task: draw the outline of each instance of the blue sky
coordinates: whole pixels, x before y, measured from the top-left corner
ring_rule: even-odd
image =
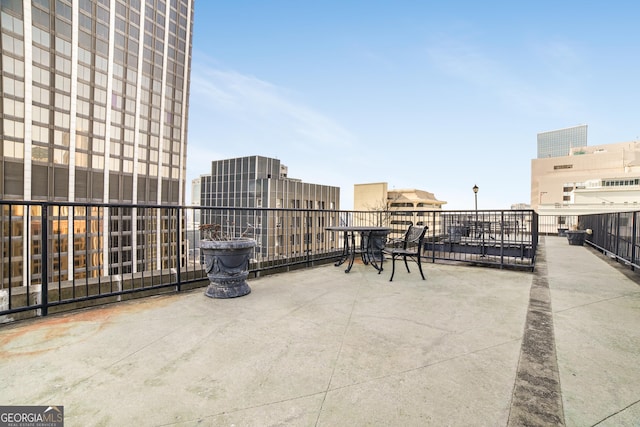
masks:
[[[508,209],[512,203],[530,203],[530,164],[536,153],[536,133],[587,123],[589,146],[635,140],[640,137],[640,1],[555,1],[515,2],[491,1],[331,1],[220,1],[197,0],[195,7],[189,114],[187,180],[209,173],[211,160],[253,155],[279,158],[289,169],[289,176],[309,182],[341,187],[341,209],[353,207],[353,184],[388,181],[390,188],[417,188],[434,193],[438,199],[448,201],[444,209],[473,209],[473,185],[479,185],[478,209]]]

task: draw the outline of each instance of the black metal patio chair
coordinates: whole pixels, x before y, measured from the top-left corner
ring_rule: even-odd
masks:
[[[391,256],[392,260],[392,273],[390,279],[392,282],[395,271],[395,264],[396,258],[402,258],[408,272],[410,272],[407,259],[416,262],[423,280],[426,280],[421,265],[421,254],[425,235],[428,228],[427,226],[416,226],[410,225],[403,238],[392,240],[386,245],[382,252]],[[384,259],[383,255],[381,262],[381,266]]]

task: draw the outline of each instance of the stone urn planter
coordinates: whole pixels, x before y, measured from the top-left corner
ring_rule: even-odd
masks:
[[[243,296],[249,294],[251,290],[247,282],[249,261],[256,244],[255,239],[245,238],[225,240],[201,240],[200,247],[204,257],[205,270],[210,282],[205,292],[206,296],[213,298],[231,298]]]
[[[568,241],[569,244],[572,245],[583,246],[584,244],[587,233],[587,230],[566,230],[565,233],[567,237]]]

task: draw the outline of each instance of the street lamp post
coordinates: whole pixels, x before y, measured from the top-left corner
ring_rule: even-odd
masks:
[[[475,200],[475,207],[476,221],[476,225],[477,227],[478,215],[478,211],[477,213],[478,208],[477,203],[477,195],[479,188],[477,185],[474,185],[472,189],[473,189]]]
[[[476,238],[480,237],[480,233],[482,236],[482,241],[481,252],[480,256],[484,258],[484,231],[483,226],[480,226],[478,220],[477,196],[477,195],[479,188],[477,185],[474,185],[472,189],[473,189],[475,201],[475,213],[476,219],[475,223],[476,229],[476,234],[477,232]]]

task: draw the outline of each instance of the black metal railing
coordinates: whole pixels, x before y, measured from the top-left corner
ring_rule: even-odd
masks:
[[[638,227],[638,220],[640,215],[640,211],[635,211],[631,212],[621,212],[586,215],[579,216],[578,222],[581,229],[591,229],[591,234],[587,235],[586,242],[604,253],[615,258],[628,266],[633,270],[640,269],[640,227]]]
[[[305,209],[219,208],[187,206],[100,204],[0,201],[0,223],[2,250],[0,262],[0,322],[10,320],[9,316],[30,317],[144,295],[178,291],[204,285],[206,277],[199,251],[203,224],[217,224],[221,232],[230,238],[244,236],[254,238],[257,243],[249,268],[254,277],[266,273],[308,267],[334,261],[339,258],[343,248],[342,234],[325,230],[336,225],[366,225],[387,226],[392,229],[389,238],[400,237],[409,224],[429,225],[424,254],[434,262],[441,260],[500,266],[533,268],[537,241],[537,217],[533,211],[417,211],[409,212],[387,211],[346,211]]]
[[[480,265],[496,266],[502,268],[519,268],[533,271],[538,240],[538,216],[533,210],[501,210],[495,211],[483,210],[481,211],[451,211],[429,212],[430,221],[425,224],[430,226],[425,245],[425,257],[445,261],[463,262]]]
[[[565,230],[566,231],[578,226],[578,215],[568,215],[538,215],[538,229],[540,235],[563,235]]]
[[[158,288],[179,287],[191,276],[188,265],[181,261],[184,222],[180,220],[182,208],[173,206],[145,206],[61,203],[13,202],[2,201],[0,205],[2,256],[0,266],[0,316],[37,309],[41,315],[47,315],[49,310],[70,303],[80,306],[86,302],[101,298],[120,299],[126,295]]]

